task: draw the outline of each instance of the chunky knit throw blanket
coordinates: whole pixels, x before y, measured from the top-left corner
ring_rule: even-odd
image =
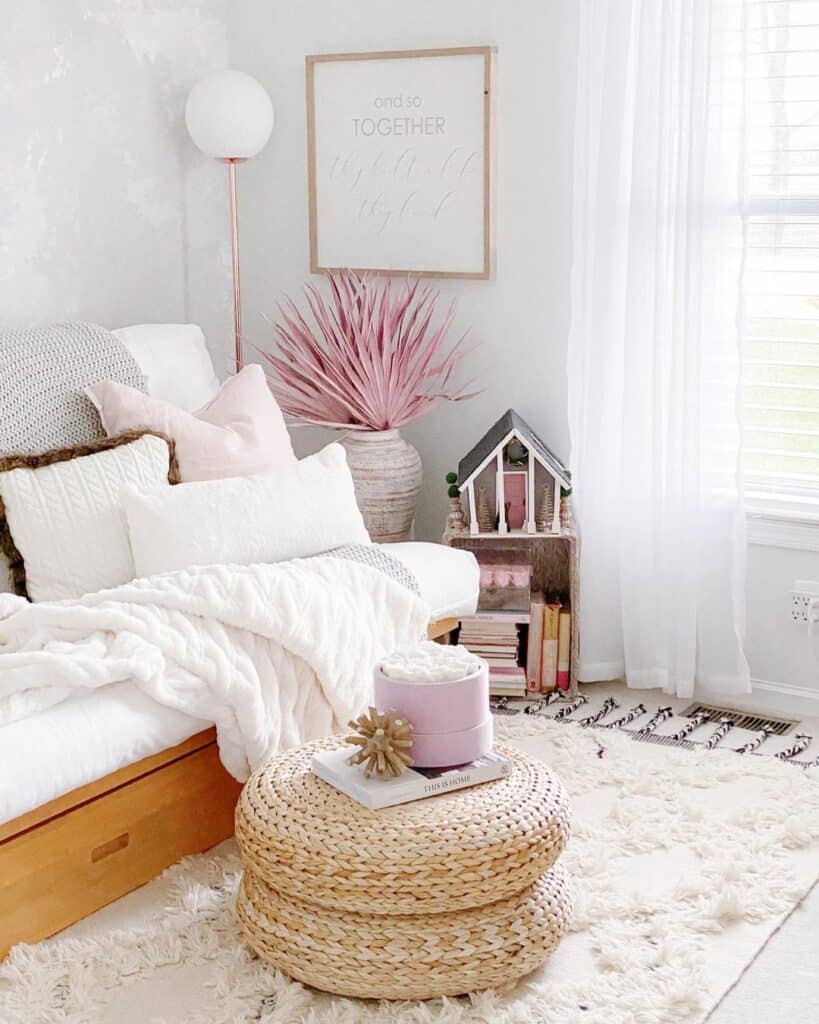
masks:
[[[0,332],[0,454],[34,453],[83,443],[104,436],[97,413],[83,390],[90,383],[110,379],[144,391],[144,378],[134,358],[114,335],[96,324],[70,322],[39,328]]]
[[[74,600],[28,604],[23,598],[0,594],[0,726],[41,710],[89,689],[127,680],[158,702],[217,725],[220,756],[227,769],[239,780],[280,749],[330,734],[364,709],[372,698],[372,669],[379,659],[399,648],[415,644],[426,635],[430,609],[404,582],[398,582],[388,563],[364,564],[349,547],[331,554],[270,565],[210,566],[152,576]]]

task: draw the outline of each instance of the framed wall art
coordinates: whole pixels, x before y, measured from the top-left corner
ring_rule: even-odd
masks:
[[[492,217],[492,86],[494,50],[489,46],[308,56],[306,60],[310,258],[313,273],[342,268],[401,274],[481,279],[490,278],[493,260]]]

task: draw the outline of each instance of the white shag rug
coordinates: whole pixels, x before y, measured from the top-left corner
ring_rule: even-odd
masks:
[[[639,744],[614,731],[592,730],[524,717],[496,722],[497,736],[545,759],[561,776],[572,798],[575,815],[573,836],[564,857],[575,879],[577,906],[573,930],[542,969],[510,990],[421,1003],[362,1002],[320,994],[268,969],[244,946],[232,907],[240,868],[233,843],[173,867],[162,879],[120,903],[139,898],[144,909],[123,931],[112,927],[123,916],[107,908],[61,937],[34,946],[17,946],[0,968],[0,1019],[6,1024],[244,1024],[634,1024],[687,1024],[704,1020],[819,876],[819,774],[770,760],[717,752],[700,753]]]

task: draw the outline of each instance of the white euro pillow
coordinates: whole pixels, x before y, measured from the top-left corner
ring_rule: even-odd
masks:
[[[146,379],[148,394],[190,412],[198,410],[212,399],[220,388],[201,328],[194,324],[138,324],[112,330],[113,334],[125,347],[135,360]]]
[[[254,476],[189,482],[170,488],[142,491],[130,489],[122,495],[136,572],[139,577],[201,565],[269,563],[313,555],[344,545],[371,543],[355,498],[353,482],[342,445],[335,443],[287,468],[279,467]]]

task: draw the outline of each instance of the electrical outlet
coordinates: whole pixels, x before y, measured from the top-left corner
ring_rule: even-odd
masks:
[[[803,592],[798,592],[794,591],[791,595],[791,617],[794,622],[800,624],[807,624],[808,620],[808,609],[811,595]]]
[[[812,598],[819,598],[819,582],[804,580],[795,580],[794,589],[791,593],[791,619],[798,624],[808,624],[809,606]]]

